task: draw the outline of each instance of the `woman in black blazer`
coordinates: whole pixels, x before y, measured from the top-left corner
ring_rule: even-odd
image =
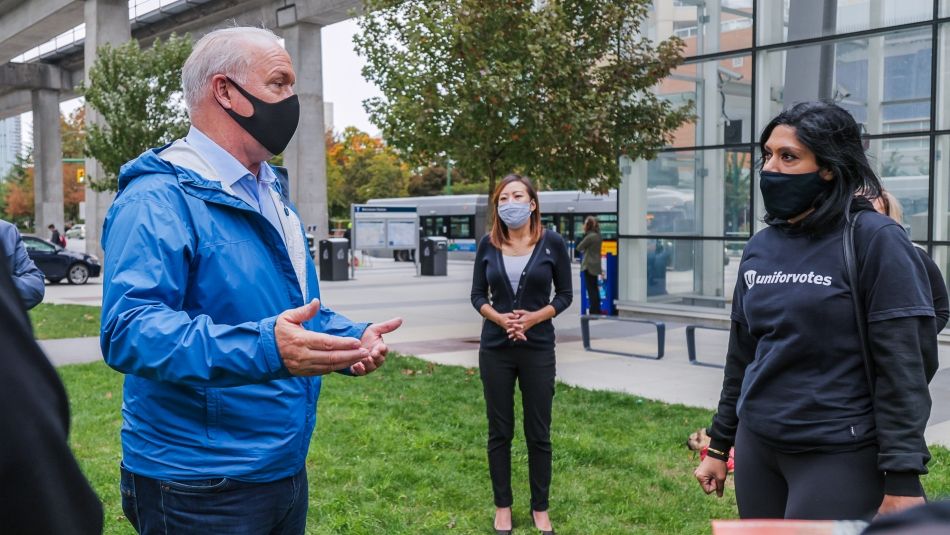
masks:
[[[492,195],[491,205],[496,214],[490,233],[483,238],[478,247],[474,269],[471,298],[474,308],[485,318],[480,341],[479,364],[484,390],[488,420],[488,457],[496,510],[494,526],[498,534],[507,534],[512,530],[511,508],[513,500],[510,481],[510,452],[514,429],[514,386],[517,378],[523,396],[524,424],[528,451],[532,514],[535,526],[545,534],[554,534],[547,511],[552,453],[550,438],[551,411],[555,386],[555,334],[551,319],[569,307],[572,300],[571,260],[564,239],[555,232],[543,229],[540,220],[538,196],[529,179],[516,175],[509,175],[502,180]],[[551,297],[552,283],[556,294]]]

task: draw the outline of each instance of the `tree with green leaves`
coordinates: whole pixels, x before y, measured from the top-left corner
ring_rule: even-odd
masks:
[[[87,103],[104,119],[104,125],[89,124],[86,133],[86,155],[100,161],[105,176],[87,176],[90,186],[97,191],[116,190],[119,168],[149,148],[165,144],[186,134],[189,123],[181,92],[181,69],[192,48],[191,38],[172,35],[167,41],[156,40],[150,48],[142,49],[134,39],[117,47],[105,45],[98,50],[97,60],[90,70],[90,85],[79,88]]]
[[[366,15],[359,20],[361,32],[354,39],[357,52],[368,61],[362,75],[379,87],[383,95],[363,103],[372,120],[382,131],[385,139],[420,167],[451,158],[467,177],[487,177],[491,189],[499,177],[513,170],[531,175],[550,189],[582,189],[603,192],[620,184],[618,156],[651,159],[690,114],[686,106],[678,107],[656,96],[651,89],[682,61],[682,42],[675,37],[655,44],[639,32],[648,12],[649,0],[514,0],[506,3],[487,0],[366,0]]]

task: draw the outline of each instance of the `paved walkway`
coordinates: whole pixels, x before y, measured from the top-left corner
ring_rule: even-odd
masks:
[[[321,283],[323,303],[357,321],[381,321],[397,315],[404,319],[404,326],[386,338],[395,350],[438,363],[472,367],[477,366],[477,352],[481,321],[469,301],[472,263],[468,261],[449,261],[447,277],[415,277],[414,265],[373,258],[365,267],[358,269],[355,280]],[[593,389],[616,391],[672,403],[715,409],[722,381],[722,369],[689,365],[687,356],[684,324],[667,324],[665,357],[658,361],[584,351],[581,343],[578,317],[579,291],[575,282],[575,305],[554,320],[558,334],[557,367],[558,379],[567,384]],[[656,352],[656,336],[652,326],[619,322],[604,321],[591,323],[594,348],[648,354]],[[950,346],[942,343],[940,355],[942,366],[931,385],[934,403],[927,435],[928,441],[950,447]],[[101,359],[97,338],[83,338],[41,342],[51,359],[57,365]],[[49,286],[46,302],[97,305],[101,303],[101,282],[95,279],[85,286]],[[701,360],[721,364],[724,360],[727,332],[697,331],[697,349]],[[575,266],[575,281],[579,279]]]

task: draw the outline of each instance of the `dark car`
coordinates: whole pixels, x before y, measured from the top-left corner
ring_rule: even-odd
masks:
[[[48,281],[54,284],[59,282],[65,277],[70,284],[85,284],[89,277],[99,277],[101,270],[99,260],[95,256],[65,249],[46,240],[33,236],[24,235],[22,238],[29,256],[43,273]]]

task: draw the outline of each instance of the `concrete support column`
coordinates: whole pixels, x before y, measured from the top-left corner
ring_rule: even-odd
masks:
[[[291,198],[300,213],[303,224],[318,240],[328,237],[328,213],[326,167],[326,158],[322,68],[321,26],[311,23],[299,22],[281,31],[297,77],[295,91],[300,101],[300,122],[295,135],[284,153],[284,163],[288,170],[291,187]]]
[[[714,150],[700,150],[695,152],[695,181],[694,200],[696,208],[696,220],[701,226],[699,230],[703,235],[719,236],[724,233],[724,151]],[[697,100],[701,107],[701,121],[697,133],[700,137],[698,145],[719,145],[723,143],[725,119],[722,114],[722,83],[719,71],[720,63],[716,61],[709,61],[701,64],[702,92],[697,94]],[[722,241],[700,241],[694,249],[699,253],[694,264],[694,290],[697,295],[723,297],[724,275],[723,257],[724,245]],[[709,2],[702,8],[707,20],[702,38],[703,49],[711,52],[720,50],[721,11],[719,2]]]
[[[95,63],[98,48],[106,44],[120,45],[131,38],[127,0],[85,0],[85,43],[84,52],[85,72],[84,83],[89,84],[89,70]],[[102,229],[106,213],[114,198],[114,192],[96,192],[87,185],[85,190],[86,252],[101,257],[103,253],[100,243]],[[103,169],[95,159],[87,158],[85,162],[86,175],[98,178],[104,176]],[[86,119],[87,125],[103,123],[97,112],[91,107],[86,105]]]
[[[835,52],[835,43],[792,49],[787,52],[784,98],[785,107],[790,107],[795,103],[820,99],[831,99],[833,94]],[[815,36],[814,28],[821,27],[823,36],[833,34],[836,26],[837,0],[798,0],[791,3],[789,9],[789,18],[788,39],[791,40]]]
[[[64,201],[62,167],[62,145],[59,115],[59,90],[39,89],[31,91],[33,114],[34,158],[34,187],[35,231],[38,236],[48,237],[47,226],[53,223],[62,233],[64,225]]]
[[[620,156],[619,161],[622,182],[618,191],[618,224],[620,234],[633,235],[647,235],[648,195],[648,162],[644,160],[633,161],[628,156]],[[618,300],[628,302],[647,302],[648,240],[629,240],[620,240],[618,263]]]

